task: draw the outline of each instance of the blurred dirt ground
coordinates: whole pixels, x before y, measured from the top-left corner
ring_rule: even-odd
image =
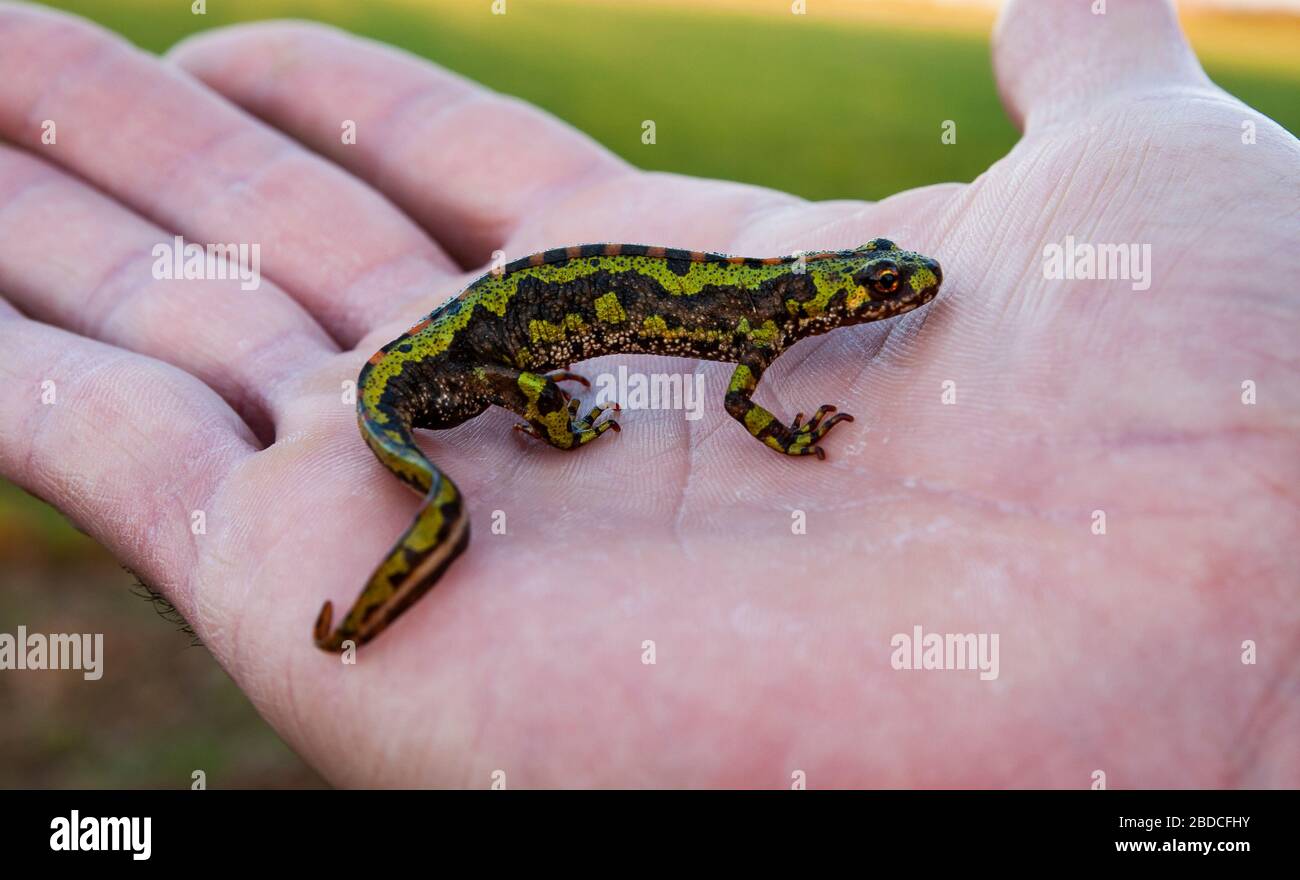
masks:
[[[15,634],[20,623],[35,633],[105,633],[103,678],[87,682],[80,671],[0,671],[0,788],[189,788],[194,770],[204,771],[209,789],[323,787],[323,781],[278,738],[210,655],[172,622],[164,619],[136,582],[104,549],[66,523],[57,513],[9,484],[0,482],[0,632]]]

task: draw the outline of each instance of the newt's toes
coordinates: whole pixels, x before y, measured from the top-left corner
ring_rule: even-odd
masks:
[[[827,432],[835,425],[841,422],[850,422],[855,421],[851,415],[843,413],[838,413],[819,423],[817,428],[823,436]]]
[[[798,430],[811,434],[815,440],[825,436],[833,426],[841,422],[851,422],[855,419],[849,414],[836,412],[833,406],[827,405],[818,409],[812,418]]]
[[[622,410],[617,402],[594,405],[584,418],[573,421],[573,427],[581,432],[598,428],[605,429],[605,426],[617,432],[622,430],[613,415]],[[612,415],[604,422],[597,424],[597,419],[607,412]]]

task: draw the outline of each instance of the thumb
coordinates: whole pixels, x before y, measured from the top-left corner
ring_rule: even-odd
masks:
[[[993,63],[1000,93],[1007,111],[1022,129],[1087,112],[1094,106],[1120,94],[1178,86],[1205,87],[1211,85],[1185,40],[1170,0],[1012,0],[1004,8],[994,28]]]

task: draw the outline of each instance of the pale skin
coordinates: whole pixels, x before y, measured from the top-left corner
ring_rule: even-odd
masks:
[[[788,786],[796,770],[813,786],[1088,786],[1099,769],[1111,787],[1300,786],[1300,607],[1297,603],[1297,308],[1300,145],[1291,136],[1205,79],[1164,2],[1142,0],[1091,16],[1086,4],[1014,3],[998,23],[993,54],[1000,91],[1024,139],[974,183],[910,190],[878,203],[812,203],[755,187],[640,172],[550,117],[409,56],[320,27],[280,22],[208,33],[155,60],[83,22],[28,7],[0,6],[0,209],[0,473],[59,508],[173,601],[270,724],[335,784],[487,786],[499,768],[512,786]],[[311,645],[310,626],[323,599],[347,604],[416,508],[417,498],[383,470],[362,442],[341,390],[372,352],[481,272],[494,249],[513,256],[585,241],[630,241],[761,256],[859,244],[878,235],[939,259],[946,279],[938,301],[889,325],[851,328],[799,344],[766,373],[756,398],[786,420],[828,402],[857,416],[825,440],[829,461],[785,459],[751,440],[720,405],[729,366],[626,356],[576,366],[577,372],[704,370],[710,403],[697,423],[676,412],[626,412],[623,431],[570,455],[526,440],[501,410],[423,440],[468,498],[475,540],[435,590],[347,666]],[[261,242],[263,286],[153,280],[150,247],[176,233],[195,241]],[[1000,676],[893,670],[890,638],[919,624],[928,632],[998,633]],[[1045,280],[1042,247],[1064,239],[1151,244],[1152,283]],[[41,145],[43,119],[57,121],[58,145]],[[357,144],[339,143],[343,119],[357,121]],[[42,381],[57,383],[58,404],[42,404]],[[806,512],[806,535],[791,534],[793,510]],[[507,535],[492,535],[493,510],[505,512]],[[191,534],[192,511],[204,511],[206,535]],[[1242,121],[1257,124],[1257,143],[1242,144]],[[1258,663],[1242,664],[1243,641],[1257,644]]]

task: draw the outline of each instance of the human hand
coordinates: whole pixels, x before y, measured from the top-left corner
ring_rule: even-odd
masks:
[[[163,64],[80,22],[21,7],[0,7],[0,136],[23,149],[0,147],[0,292],[28,317],[0,305],[0,473],[55,504],[173,601],[267,719],[330,780],[343,785],[486,785],[500,767],[512,785],[786,785],[797,768],[815,785],[1086,785],[1097,768],[1116,786],[1296,785],[1295,568],[1295,414],[1297,141],[1205,80],[1164,3],[1146,0],[1091,17],[1085,5],[1014,3],[1001,19],[995,56],[999,84],[1026,137],[974,184],[925,187],[876,203],[812,203],[753,187],[638,172],[539,112],[392,51],[323,28],[273,23],[214,32],[181,44]],[[859,244],[879,235],[940,259],[946,280],[939,301],[888,326],[846,329],[802,343],[768,370],[758,395],[781,418],[830,400],[858,418],[826,441],[830,461],[788,460],[754,443],[721,409],[728,366],[622,356],[579,366],[578,371],[704,372],[710,403],[699,423],[671,413],[628,412],[621,435],[568,456],[513,435],[504,411],[425,438],[428,452],[466,494],[476,539],[431,593],[347,667],[313,647],[309,628],[323,599],[348,604],[418,503],[372,459],[341,391],[372,352],[481,272],[489,257],[588,241],[627,241],[759,255]],[[244,293],[235,282],[154,280],[151,247],[176,233],[192,241],[261,243],[263,288]],[[893,670],[890,638],[919,624],[928,632],[1000,634],[1000,676]],[[1082,242],[1150,244],[1152,284],[1044,279],[1042,249],[1070,235]],[[41,119],[59,123],[58,145],[41,145]],[[1242,640],[1260,645],[1259,665],[1240,664]],[[339,143],[341,120],[357,121],[357,144]],[[1241,405],[1242,381],[1255,381],[1260,403]],[[41,405],[42,380],[59,387],[58,405]],[[491,534],[491,511],[506,512],[508,535]],[[1241,143],[1242,120],[1258,123],[1258,143]],[[794,509],[806,512],[807,534],[790,533]],[[1094,509],[1107,513],[1107,535],[1093,535]],[[249,118],[172,66],[265,121]],[[207,534],[192,534],[192,511],[203,511]],[[643,641],[655,642],[656,664],[642,664]]]

